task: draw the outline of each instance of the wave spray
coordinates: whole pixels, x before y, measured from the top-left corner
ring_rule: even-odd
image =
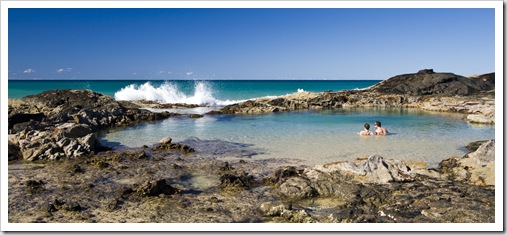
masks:
[[[166,81],[158,86],[154,85],[150,82],[147,82],[141,85],[131,84],[123,88],[119,91],[115,93],[114,98],[117,100],[147,100],[156,101],[160,103],[180,103],[213,106],[222,106],[240,102],[238,101],[224,100],[226,101],[219,100],[213,97],[213,90],[211,86],[204,81],[195,81],[194,84],[193,94],[187,94],[172,83]]]

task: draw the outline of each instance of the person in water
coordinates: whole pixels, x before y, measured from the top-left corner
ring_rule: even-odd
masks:
[[[369,130],[370,129],[370,125],[369,123],[365,123],[364,126],[364,130],[360,132],[359,133],[360,136],[373,136],[375,133]]]
[[[377,121],[376,120],[374,124],[376,129],[375,132],[376,135],[387,135],[388,133],[387,129],[385,129],[385,128],[381,126],[381,122]]]

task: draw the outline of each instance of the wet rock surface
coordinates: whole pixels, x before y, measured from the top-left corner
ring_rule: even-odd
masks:
[[[493,141],[486,141],[474,151],[446,166],[448,170],[440,169],[416,169],[412,163],[388,159],[375,155],[362,159],[308,167],[295,165],[289,161],[271,160],[246,160],[239,158],[235,161],[223,161],[215,158],[196,155],[182,158],[179,152],[154,151],[140,148],[123,151],[118,150],[101,152],[88,159],[79,158],[54,161],[38,161],[34,163],[11,162],[9,166],[9,222],[266,222],[297,223],[318,222],[322,223],[367,222],[417,223],[434,222],[438,223],[459,222],[489,223],[495,221],[495,184],[479,184],[471,180],[460,180],[449,175],[456,169],[463,169],[467,159],[481,159],[481,166],[489,164],[491,151],[495,151]]]

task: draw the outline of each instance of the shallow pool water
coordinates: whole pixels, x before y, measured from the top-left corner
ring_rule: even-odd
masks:
[[[114,147],[137,147],[154,144],[166,136],[170,136],[174,142],[184,142],[196,148],[198,155],[222,157],[244,157],[261,159],[274,158],[289,158],[297,160],[302,164],[311,165],[358,158],[378,154],[387,158],[426,161],[434,168],[441,160],[454,156],[464,156],[465,147],[469,142],[495,138],[495,127],[490,125],[475,125],[464,121],[462,114],[437,113],[411,109],[389,108],[354,108],[312,111],[298,111],[257,115],[206,115],[202,118],[193,119],[185,117],[172,118],[158,122],[141,124],[136,126],[102,133],[101,140],[103,144]],[[387,136],[377,136],[361,137],[357,133],[362,130],[364,123],[370,123],[373,131],[373,124],[376,120],[381,121],[383,126],[391,133]]]

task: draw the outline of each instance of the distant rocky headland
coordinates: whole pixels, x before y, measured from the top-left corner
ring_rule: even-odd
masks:
[[[399,75],[385,80],[368,88],[360,90],[328,91],[320,93],[301,92],[275,98],[261,98],[227,106],[220,110],[210,112],[216,114],[262,113],[295,110],[352,107],[395,107],[418,108],[431,111],[454,112],[468,114],[467,121],[478,123],[494,124],[495,116],[495,105],[494,101],[495,89],[495,74],[491,73],[470,77],[465,77],[450,73],[436,73],[430,69],[426,69],[414,74]]]
[[[158,143],[148,143],[140,148],[125,150],[110,149],[101,145],[97,138],[97,131],[155,121],[182,115],[168,112],[151,112],[143,108],[190,108],[184,104],[156,104],[148,101],[140,102],[117,101],[110,97],[88,90],[53,90],[9,101],[8,116],[9,199],[9,222],[290,222],[386,222],[495,223],[495,140],[479,140],[468,145],[468,153],[463,156],[451,156],[430,170],[425,162],[391,160],[388,156],[373,155],[363,159],[312,166],[297,166],[286,160],[271,160],[239,159],[233,162],[212,158],[200,158],[191,146],[175,143],[168,137]],[[301,92],[275,98],[261,98],[227,106],[204,115],[280,112],[293,110],[359,107],[384,107],[417,108],[431,111],[463,113],[469,122],[495,125],[495,73],[466,77],[448,73],[437,73],[429,68],[413,74],[398,75],[363,90],[328,91],[317,93]],[[189,115],[190,119],[201,115]]]

